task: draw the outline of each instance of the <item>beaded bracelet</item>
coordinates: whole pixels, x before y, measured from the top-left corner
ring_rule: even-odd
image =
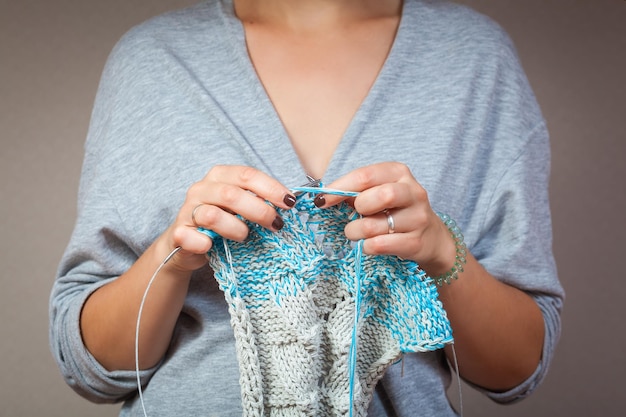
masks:
[[[454,239],[456,252],[454,266],[446,273],[435,277],[431,277],[438,286],[442,286],[443,283],[450,284],[452,280],[458,279],[458,275],[464,270],[463,265],[466,265],[466,260],[467,250],[463,235],[460,229],[452,218],[445,214],[436,212],[437,214],[448,229],[453,239]]]

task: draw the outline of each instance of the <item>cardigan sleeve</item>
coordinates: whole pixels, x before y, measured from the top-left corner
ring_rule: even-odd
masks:
[[[119,213],[119,203],[111,196],[110,189],[117,182],[116,177],[125,175],[115,169],[114,158],[109,150],[120,147],[116,134],[120,118],[129,117],[128,109],[136,95],[144,75],[137,68],[140,63],[133,55],[141,39],[130,32],[120,40],[110,55],[104,70],[94,106],[87,139],[78,195],[78,214],[73,232],[60,263],[52,290],[49,305],[50,319],[49,334],[51,350],[65,380],[77,393],[93,402],[118,402],[136,394],[137,382],[135,371],[108,371],[92,356],[83,343],[80,327],[80,316],[83,307],[90,295],[125,272],[136,260],[142,248],[125,225]],[[144,384],[156,370],[143,370],[140,375]]]
[[[482,265],[498,279],[527,293],[533,298],[541,310],[544,320],[545,334],[541,360],[535,371],[526,381],[506,392],[492,392],[476,387],[498,403],[511,403],[526,397],[536,389],[546,376],[560,336],[561,326],[561,313],[564,296],[564,291],[559,281],[552,249],[552,230],[548,188],[550,166],[549,161],[550,150],[547,130],[544,123],[540,123],[531,132],[516,158],[506,167],[493,192],[483,220],[482,233],[471,250]]]

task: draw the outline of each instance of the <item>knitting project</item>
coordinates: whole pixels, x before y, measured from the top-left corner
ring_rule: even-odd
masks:
[[[403,352],[421,352],[439,349],[453,340],[450,325],[433,282],[416,263],[391,256],[368,256],[361,253],[359,244],[348,241],[343,230],[348,221],[359,215],[346,203],[324,209],[316,208],[309,193],[303,193],[292,210],[281,211],[285,226],[278,233],[249,222],[250,234],[245,242],[226,241],[214,235],[214,245],[208,256],[216,278],[228,304],[236,342],[244,416],[365,416],[376,384],[390,365],[397,361]]]

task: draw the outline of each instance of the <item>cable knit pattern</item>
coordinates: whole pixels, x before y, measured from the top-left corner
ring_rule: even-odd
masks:
[[[343,230],[347,222],[358,214],[346,204],[324,209],[315,208],[309,193],[299,197],[294,209],[281,212],[286,226],[279,232],[272,232],[250,222],[250,235],[243,244],[215,238],[214,248],[209,252],[210,264],[229,305],[238,356],[244,416],[349,416],[352,403],[354,416],[365,416],[376,384],[389,365],[398,360],[402,352],[418,352],[438,349],[453,341],[450,326],[433,281],[413,262],[390,256],[358,256],[354,243],[346,239]],[[357,355],[354,375],[350,375],[349,355],[355,321],[355,281],[358,277],[360,281],[361,295],[357,334]],[[357,261],[361,267],[360,275],[354,272]],[[354,377],[353,399],[349,386]]]

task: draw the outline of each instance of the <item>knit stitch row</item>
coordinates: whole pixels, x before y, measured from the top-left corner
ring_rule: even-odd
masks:
[[[365,416],[376,384],[387,368],[405,352],[424,352],[438,349],[453,341],[450,325],[433,282],[416,263],[391,256],[371,256],[362,254],[362,242],[350,242],[343,232],[345,224],[359,216],[346,202],[323,210],[315,206],[311,195],[315,193],[334,194],[353,197],[359,193],[312,187],[299,187],[292,191],[301,193],[294,208],[281,211],[285,226],[277,233],[247,221],[250,231],[248,239],[243,243],[225,240],[211,232],[200,229],[214,239],[214,246],[208,255],[218,283],[228,303],[238,356],[244,416]]]

